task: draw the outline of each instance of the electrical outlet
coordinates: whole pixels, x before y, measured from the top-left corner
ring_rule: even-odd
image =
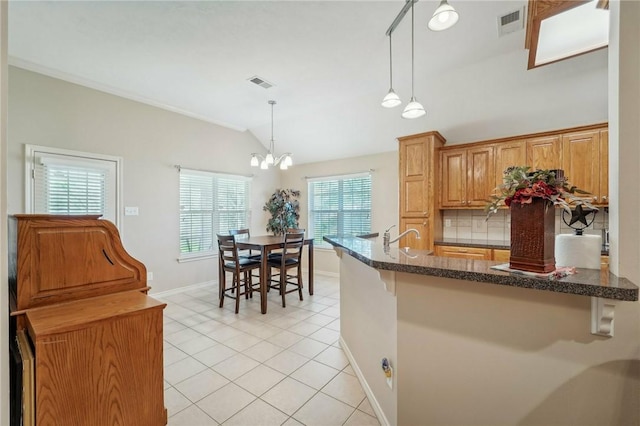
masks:
[[[139,214],[138,207],[125,207],[125,216],[136,216]]]
[[[485,218],[475,217],[472,219],[473,231],[475,233],[484,233],[488,232],[488,224]]]
[[[147,272],[147,281],[152,281],[154,279],[153,274],[153,272]]]

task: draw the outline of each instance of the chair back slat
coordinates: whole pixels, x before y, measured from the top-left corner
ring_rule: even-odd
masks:
[[[238,258],[238,253],[235,241],[235,237],[232,235],[225,235],[217,234],[219,251],[219,255],[221,262],[234,262],[237,266]]]
[[[285,235],[285,240],[282,255],[282,262],[284,263],[288,259],[297,259],[298,261],[301,259],[303,244],[304,246],[304,232],[287,232]]]

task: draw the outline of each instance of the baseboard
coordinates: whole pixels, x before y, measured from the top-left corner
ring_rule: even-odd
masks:
[[[340,335],[340,345],[348,359],[352,368],[354,371],[377,417],[382,426],[390,426],[390,424],[384,413],[367,382],[362,372],[357,364],[344,339]]]
[[[217,281],[208,281],[206,282],[198,283],[177,288],[156,293],[149,294],[150,296],[155,297],[161,298],[181,293],[187,291],[205,287],[217,286]]]

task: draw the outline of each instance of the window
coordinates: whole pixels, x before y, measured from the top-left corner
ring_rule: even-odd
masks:
[[[356,175],[338,176],[323,178],[313,178],[308,181],[309,203],[309,227],[311,234],[319,246],[330,247],[323,239],[324,235],[355,235],[371,233],[371,175],[358,174]]]
[[[117,225],[119,224],[118,206],[120,158],[60,149],[27,145],[26,150],[28,180],[27,191],[27,212],[34,213],[73,215],[98,214]]]
[[[227,233],[231,229],[247,228],[250,221],[250,185],[251,179],[247,177],[184,169],[180,169],[180,252],[182,258],[214,255],[216,248],[216,233]]]

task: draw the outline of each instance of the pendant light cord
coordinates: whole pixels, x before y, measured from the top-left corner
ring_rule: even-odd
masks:
[[[271,103],[271,134],[270,149],[272,156],[274,153],[274,140],[273,136],[274,132],[273,133],[274,123],[273,113],[275,101],[269,101],[270,105]]]
[[[414,0],[409,0],[412,1],[411,9],[412,27],[411,45],[412,65],[412,100],[414,97]]]
[[[389,42],[390,60],[390,88],[392,88],[392,47],[392,36],[390,32],[389,37]]]

